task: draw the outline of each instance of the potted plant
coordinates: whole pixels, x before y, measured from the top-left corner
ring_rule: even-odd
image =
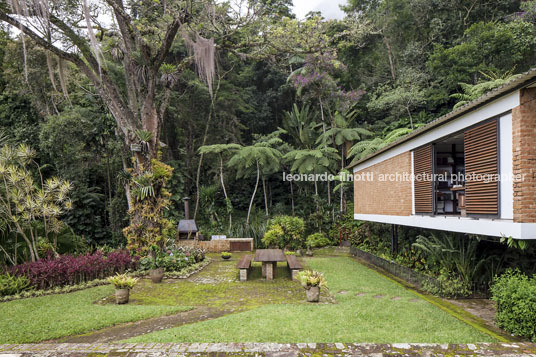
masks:
[[[224,260],[227,260],[231,258],[232,256],[233,255],[229,252],[223,252],[222,251],[221,256]]]
[[[306,290],[307,300],[309,302],[318,302],[320,294],[320,288],[327,287],[327,283],[324,277],[320,272],[308,270],[298,272],[297,278]]]
[[[307,245],[307,249],[305,254],[310,257],[313,256],[312,245],[310,242],[307,242],[306,247]]]
[[[130,290],[134,287],[138,280],[137,278],[130,277],[125,274],[121,274],[117,273],[116,275],[108,278],[108,282],[114,285],[115,289],[116,303],[119,304],[124,304],[128,303],[129,299],[129,294]]]
[[[157,246],[153,246],[152,249],[151,254],[152,258],[151,267],[149,271],[149,275],[153,283],[160,283],[162,280],[164,276],[164,270],[162,265],[163,261],[161,254],[160,248]]]

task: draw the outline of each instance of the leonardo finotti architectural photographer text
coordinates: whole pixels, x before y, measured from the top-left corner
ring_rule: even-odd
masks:
[[[497,174],[426,174],[399,173],[377,174],[370,172],[365,172],[358,174],[345,173],[336,175],[325,172],[321,174],[294,174],[283,172],[283,181],[303,182],[342,181],[349,182],[358,181],[371,182],[375,181],[384,182],[430,181],[445,182],[452,180],[456,182],[471,181],[497,182],[501,181],[508,182],[521,182],[525,180],[526,174],[507,174],[503,175]]]

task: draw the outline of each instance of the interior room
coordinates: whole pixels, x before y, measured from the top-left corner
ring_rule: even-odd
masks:
[[[465,171],[464,148],[464,139],[463,132],[455,135],[438,142],[434,146],[434,166],[435,180],[434,185],[435,207],[435,214],[456,215],[465,215],[465,186],[464,177]]]

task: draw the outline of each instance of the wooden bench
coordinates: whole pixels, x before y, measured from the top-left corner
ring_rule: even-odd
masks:
[[[239,261],[237,265],[237,267],[240,271],[240,281],[247,281],[248,272],[251,266],[252,255],[244,255]]]
[[[303,269],[302,265],[300,263],[295,255],[286,255],[287,266],[291,272],[291,279],[295,281],[296,276],[299,271]]]

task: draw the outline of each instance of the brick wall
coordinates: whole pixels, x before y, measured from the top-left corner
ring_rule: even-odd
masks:
[[[412,214],[412,184],[410,180],[388,180],[380,181],[381,176],[391,174],[395,175],[398,173],[400,177],[411,175],[411,152],[406,152],[379,163],[360,171],[356,172],[354,183],[354,212],[358,214],[375,214],[390,215],[407,216]],[[357,177],[367,177],[374,178],[370,181],[366,180],[358,180]]]
[[[178,244],[184,246],[196,246],[200,248],[204,249],[208,252],[217,253],[227,251],[235,251],[231,249],[231,243],[234,242],[233,246],[241,248],[240,251],[245,251],[245,246],[250,251],[254,251],[254,243],[252,238],[229,238],[224,240],[199,241],[193,240],[187,240],[183,239],[177,240]],[[237,245],[236,243],[242,243]]]
[[[536,222],[536,88],[526,88],[520,90],[520,105],[512,110],[513,152],[513,175],[525,175],[524,180],[515,181],[513,186],[514,196],[513,209],[514,207],[514,222],[521,222],[532,223]]]
[[[184,246],[196,246],[204,249],[208,252],[217,253],[231,250],[230,249],[230,242],[227,240],[202,241],[190,240],[184,240],[180,239],[182,240],[178,240],[178,244]]]

